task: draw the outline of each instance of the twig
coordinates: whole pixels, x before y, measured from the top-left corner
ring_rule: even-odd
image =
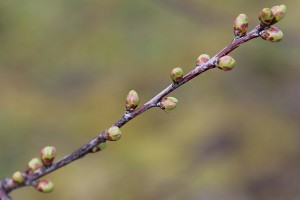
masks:
[[[175,81],[146,103],[140,107],[127,111],[118,121],[113,124],[113,126],[121,128],[123,126],[128,122],[151,108],[156,107],[161,107],[161,101],[170,93],[197,76],[210,69],[218,67],[218,61],[224,56],[228,54],[238,47],[242,44],[250,40],[261,36],[265,33],[270,29],[271,24],[275,23],[275,22],[267,24],[261,23],[248,33],[242,33],[242,34],[235,32],[236,36],[231,43],[213,57],[206,62],[201,64],[197,63],[194,69],[181,78],[180,81]],[[0,200],[8,200],[12,199],[7,195],[13,190],[22,187],[36,185],[40,178],[78,159],[83,157],[88,154],[93,152],[93,149],[97,147],[99,144],[104,143],[108,140],[108,129],[94,137],[91,141],[90,141],[75,151],[64,157],[60,160],[49,165],[43,166],[36,170],[29,174],[28,168],[27,171],[21,175],[24,176],[24,181],[18,183],[10,179],[4,179],[0,181]],[[248,27],[248,21],[247,24]]]

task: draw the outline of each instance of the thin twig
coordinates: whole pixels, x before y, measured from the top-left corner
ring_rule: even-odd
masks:
[[[131,112],[126,112],[118,121],[114,123],[114,126],[122,127],[128,122],[151,108],[156,107],[161,100],[167,95],[181,86],[207,70],[215,68],[218,60],[221,57],[228,54],[242,44],[252,39],[259,37],[259,33],[263,31],[268,28],[265,24],[260,24],[247,34],[239,38],[235,38],[231,43],[213,57],[207,62],[201,65],[196,65],[195,69],[186,74],[183,78],[179,83],[173,83],[168,86],[158,94],[146,103],[140,107]],[[15,184],[10,181],[6,179],[0,181],[0,200],[8,200],[12,199],[7,195],[13,190],[21,187],[33,185],[35,181],[48,174],[80,158],[81,158],[90,153],[93,148],[97,146],[101,143],[106,142],[106,132],[104,131],[95,137],[90,141],[75,151],[64,157],[60,160],[54,163],[48,167],[44,167],[27,176],[24,183],[19,184]]]

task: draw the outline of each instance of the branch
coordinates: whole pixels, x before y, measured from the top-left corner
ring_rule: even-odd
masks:
[[[166,111],[169,111],[175,108],[178,101],[173,97],[165,97],[170,93],[189,81],[206,71],[215,68],[219,68],[225,71],[231,70],[235,64],[235,60],[231,57],[227,55],[245,42],[258,37],[271,41],[280,41],[283,35],[279,29],[271,26],[283,18],[286,11],[286,7],[283,5],[263,9],[259,16],[261,23],[247,34],[248,22],[247,15],[241,14],[234,20],[234,31],[235,37],[231,43],[210,59],[208,55],[204,54],[199,56],[195,68],[183,76],[182,68],[176,68],[172,70],[171,75],[173,82],[150,100],[142,106],[138,107],[139,98],[137,94],[134,90],[130,91],[126,99],[126,111],[122,117],[109,128],[105,130],[83,146],[56,162],[53,162],[56,152],[55,147],[46,147],[41,150],[41,159],[37,158],[32,159],[24,172],[15,172],[11,178],[0,180],[0,200],[6,200],[12,199],[7,195],[14,190],[26,186],[33,186],[38,190],[42,192],[50,192],[54,189],[52,182],[45,180],[38,180],[42,177],[90,153],[94,153],[103,149],[107,140],[112,141],[117,141],[121,136],[120,128],[130,121],[151,108],[158,107]]]

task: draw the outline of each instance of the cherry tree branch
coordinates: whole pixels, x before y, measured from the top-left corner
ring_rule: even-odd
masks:
[[[118,121],[114,123],[115,126],[122,127],[128,122],[151,108],[156,107],[160,100],[167,95],[181,86],[207,70],[215,68],[217,60],[221,57],[228,54],[240,45],[250,40],[259,36],[259,32],[261,32],[265,27],[260,25],[243,37],[234,39],[231,43],[222,50],[207,62],[199,66],[198,66],[183,77],[182,81],[177,84],[173,83],[168,86],[158,94],[142,106],[130,113],[125,113]],[[17,188],[25,186],[30,185],[36,180],[76,160],[83,157],[89,153],[91,153],[91,150],[98,145],[106,141],[106,137],[105,130],[86,144],[81,147],[77,150],[64,157],[60,160],[52,164],[50,167],[38,170],[31,174],[27,176],[26,181],[22,184],[19,185],[15,184],[10,187],[7,187],[8,183],[1,181],[5,189],[8,193],[13,190]]]
[[[260,37],[269,30],[272,23],[269,24],[261,23],[248,33],[243,33],[239,35],[235,30],[235,37],[232,42],[210,59],[203,63],[197,63],[194,69],[189,72],[185,75],[181,77],[180,81],[175,81],[164,89],[159,93],[143,105],[139,107],[132,109],[127,110],[121,118],[113,124],[113,127],[117,127],[120,128],[130,121],[143,113],[148,110],[155,107],[159,107],[163,109],[161,105],[163,99],[170,93],[189,81],[206,71],[213,68],[220,67],[218,64],[219,60],[237,48],[244,43],[250,40],[255,38]],[[7,178],[0,181],[0,200],[7,200],[12,199],[7,195],[15,189],[27,186],[34,186],[40,183],[39,179],[46,175],[55,171],[64,166],[68,165],[74,161],[79,159],[90,153],[94,153],[95,148],[98,148],[99,145],[104,143],[108,140],[111,140],[108,134],[108,128],[101,133],[96,136],[91,140],[73,152],[67,155],[60,160],[52,163],[48,165],[44,165],[32,171],[32,172],[27,168],[23,174],[22,172],[20,176],[15,175],[21,179],[15,178]],[[20,180],[19,182],[15,180]],[[248,27],[248,21],[247,24]]]

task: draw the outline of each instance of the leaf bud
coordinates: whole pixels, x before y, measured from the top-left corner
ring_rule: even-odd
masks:
[[[26,175],[23,173],[19,171],[18,171],[14,173],[12,177],[13,182],[16,184],[20,184],[24,182]]]
[[[164,97],[160,102],[160,104],[159,104],[161,108],[162,109],[166,111],[170,111],[176,108],[176,106],[178,102],[178,100],[176,98],[172,97]]]
[[[44,193],[48,193],[52,192],[54,188],[54,184],[50,181],[48,180],[44,180],[44,179],[42,180],[37,180],[34,185],[35,188],[39,191]]]
[[[274,15],[274,19],[273,22],[276,23],[280,21],[282,19],[283,19],[286,13],[286,6],[284,5],[277,5],[279,6],[274,6],[271,8],[271,12],[272,11]]]
[[[32,159],[28,162],[26,173],[27,172],[29,174],[42,167],[43,165],[42,161],[38,158],[34,158]]]
[[[176,67],[178,68],[175,68],[172,70],[170,75],[174,83],[176,83],[180,82],[183,78],[183,72],[182,68]]]
[[[92,148],[91,152],[94,153],[99,152],[97,151],[101,151],[105,149],[107,144],[106,142],[103,142],[101,143],[97,146],[93,148]]]
[[[196,65],[197,66],[201,65],[205,63],[209,60],[210,60],[210,56],[207,54],[202,54],[197,58]]]
[[[120,139],[121,137],[121,132],[120,128],[116,126],[113,126],[109,128],[106,132],[106,139],[110,141],[116,141]]]
[[[236,62],[231,56],[225,55],[227,56],[224,56],[220,58],[219,59],[217,63],[217,66],[221,69],[225,71],[228,71],[233,69],[236,63]]]
[[[132,111],[138,106],[139,102],[139,97],[136,91],[135,90],[131,90],[126,97],[126,104],[125,104],[127,112],[128,111]]]
[[[51,165],[54,159],[55,159],[56,153],[56,148],[52,146],[47,146],[43,148],[40,153],[41,155],[41,159],[45,166],[46,165]]]
[[[270,27],[268,30],[264,31],[261,33],[260,34],[261,38],[262,38],[268,41],[274,42],[278,42],[282,40],[283,38],[283,33],[279,28],[275,27]]]
[[[247,15],[243,14],[239,14],[241,15],[237,15],[239,16],[235,18],[234,22],[233,26],[234,24],[234,32],[235,36],[239,36],[240,37],[245,35],[247,31],[248,27],[248,19]]]
[[[274,18],[274,15],[271,9],[269,8],[263,8],[260,13],[259,16],[260,21],[265,24],[267,25],[271,24]]]

